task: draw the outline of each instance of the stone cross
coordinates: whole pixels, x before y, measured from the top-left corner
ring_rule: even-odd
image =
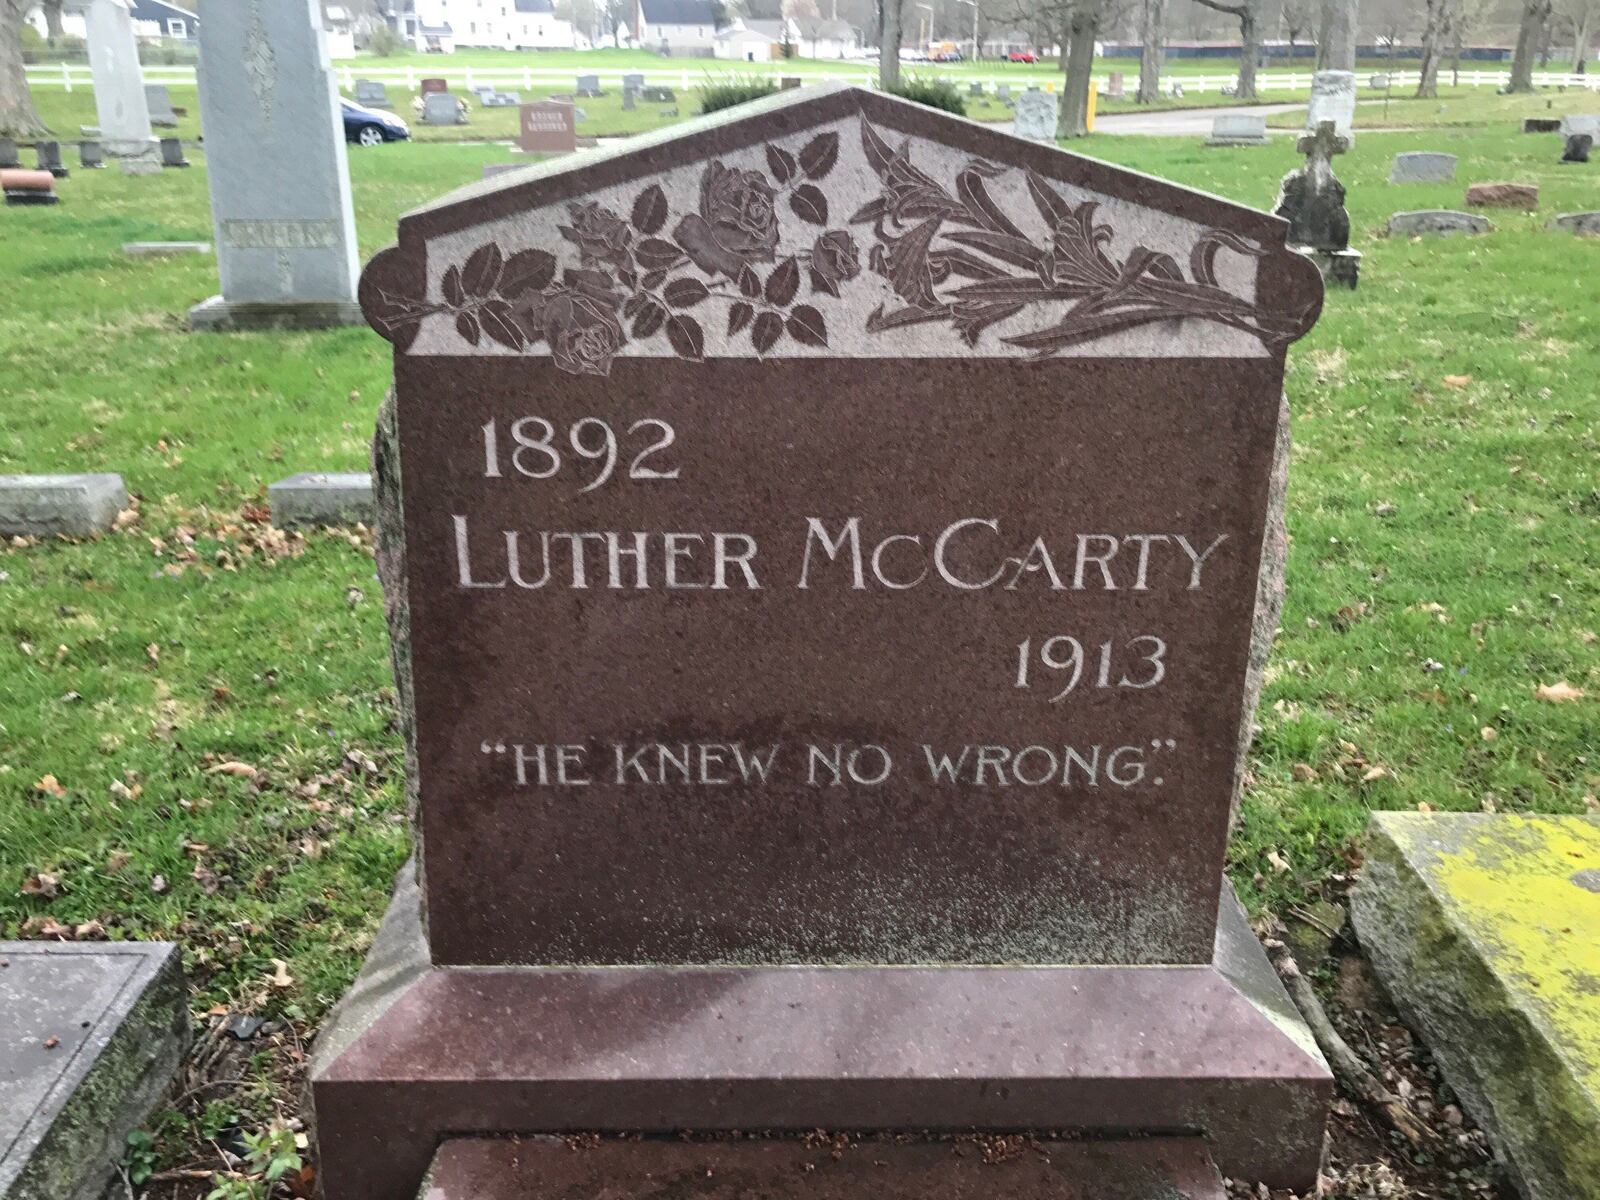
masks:
[[[1309,163],[1320,163],[1331,167],[1331,156],[1348,152],[1351,143],[1349,137],[1338,132],[1335,121],[1325,120],[1317,124],[1314,131],[1304,134],[1296,142],[1296,152],[1307,156]]]

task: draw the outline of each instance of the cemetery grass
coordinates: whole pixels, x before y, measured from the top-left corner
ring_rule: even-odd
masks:
[[[182,312],[216,290],[213,259],[125,260],[123,241],[209,239],[203,153],[193,169],[139,179],[75,170],[56,209],[3,209],[8,304],[0,314],[0,473],[120,470],[139,501],[123,528],[100,539],[0,546],[0,937],[171,938],[182,942],[197,1014],[218,1006],[276,1017],[306,1035],[354,976],[406,853],[401,752],[370,540],[363,530],[279,536],[262,523],[266,484],[300,470],[359,470],[389,369],[387,347],[368,331],[226,336],[184,334]],[[1331,294],[1319,327],[1291,352],[1288,382],[1295,423],[1287,613],[1272,661],[1230,873],[1253,912],[1292,914],[1351,870],[1368,812],[1379,808],[1579,813],[1595,806],[1597,519],[1600,242],[1543,231],[1551,212],[1600,207],[1600,176],[1556,163],[1548,140],[1501,128],[1368,136],[1338,165],[1351,190],[1356,245],[1367,253],[1361,292]],[[404,145],[350,157],[364,256],[388,242],[399,212],[478,176],[500,147]],[[1197,140],[1095,137],[1075,149],[1265,207],[1293,159],[1286,138],[1262,149],[1208,150]],[[1392,210],[1456,206],[1473,179],[1538,181],[1542,212],[1492,214],[1497,232],[1479,239],[1388,241],[1375,236]],[[256,1065],[249,1094],[219,1097],[246,1124],[293,1110],[293,1055]],[[1420,148],[1462,153],[1457,184],[1392,187],[1383,182],[1393,153]],[[204,1112],[168,1118],[168,1162],[205,1145]]]

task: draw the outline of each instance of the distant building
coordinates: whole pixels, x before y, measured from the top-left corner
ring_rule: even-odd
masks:
[[[407,0],[396,15],[396,28],[403,38],[421,52],[451,53],[459,46],[515,50],[568,49],[588,46],[588,40],[578,38],[571,21],[556,16],[553,0]]]
[[[169,40],[191,43],[197,42],[199,18],[194,12],[163,0],[132,0],[130,11],[135,37],[145,40]],[[65,36],[83,39],[86,35],[86,26],[83,12],[68,9],[62,13],[62,29]],[[35,6],[25,18],[42,37],[47,36],[48,27],[41,8]]]
[[[668,54],[696,56],[715,56],[720,10],[709,0],[635,0],[633,31],[635,45],[641,48]]]
[[[715,33],[713,45],[713,56],[720,59],[750,62],[764,62],[780,56],[782,52],[780,44],[767,34],[747,27],[740,21]]]
[[[863,44],[858,30],[842,19],[822,20],[815,28],[802,28],[796,41],[799,54],[816,59],[842,59],[854,57],[862,52]]]

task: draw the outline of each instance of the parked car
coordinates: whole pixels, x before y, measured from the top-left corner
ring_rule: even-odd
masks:
[[[341,98],[341,107],[346,140],[364,146],[375,146],[389,141],[406,140],[410,137],[409,126],[402,119],[392,113],[363,106],[347,99]]]
[[[1021,63],[1032,64],[1037,62],[1037,55],[1031,51],[1020,50],[1008,52],[1007,61],[1015,63]]]

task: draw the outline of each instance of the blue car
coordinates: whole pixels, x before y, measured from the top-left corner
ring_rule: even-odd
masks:
[[[374,146],[390,141],[409,139],[409,128],[406,122],[391,112],[365,107],[350,100],[341,98],[342,117],[347,141],[364,146]]]

